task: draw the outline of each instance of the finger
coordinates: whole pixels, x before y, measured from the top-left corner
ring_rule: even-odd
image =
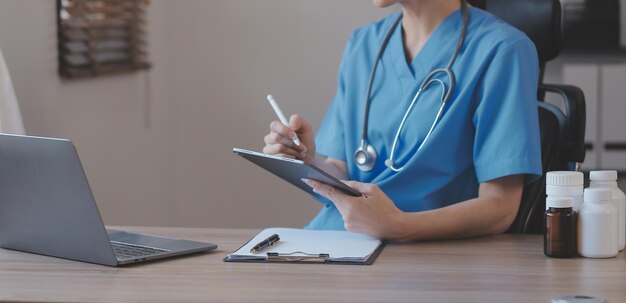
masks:
[[[303,121],[303,120],[300,115],[296,114],[294,114],[290,116],[289,122],[287,126],[296,131],[300,129],[302,125]]]
[[[308,185],[312,187],[315,192],[325,197],[331,201],[335,206],[339,212],[342,218],[346,223],[351,222],[354,215],[354,203],[360,201],[355,201],[349,196],[339,191],[332,186],[313,180],[307,179],[303,179]],[[347,230],[351,230],[352,228],[345,227]]]
[[[309,179],[305,179],[305,183],[311,187],[313,191],[327,198],[333,202],[338,208],[342,208],[345,203],[344,200],[349,197],[345,194],[339,191],[334,187],[321,182]]]
[[[291,129],[295,131],[296,135],[301,139],[304,137],[310,136],[313,132],[311,125],[299,115],[295,114],[290,117],[290,119],[288,125]]]
[[[367,194],[371,193],[375,190],[377,186],[371,183],[365,183],[354,181],[345,180],[341,180],[343,183],[357,190],[362,193]]]
[[[309,185],[313,190],[314,192],[318,193],[323,196],[330,199],[334,197],[336,194],[336,192],[333,187],[318,181],[310,179],[305,179],[305,183]]]
[[[286,146],[299,152],[300,153],[299,157],[303,159],[306,155],[306,147],[302,144],[298,146],[292,140],[272,131],[267,135],[264,138],[264,142],[266,145],[281,144]]]
[[[281,157],[285,158],[289,158],[293,159],[297,158],[291,155],[279,153],[280,154],[275,154],[273,155]]]
[[[264,143],[267,145],[278,144],[282,144],[293,149],[295,149],[301,152],[303,151],[301,146],[296,146],[292,140],[277,133],[272,131],[267,135],[264,138]]]
[[[293,155],[290,158],[294,157],[300,159],[304,159],[306,156],[305,148],[302,145],[298,146],[293,143],[293,141],[280,135],[280,134],[273,132],[269,133],[264,139],[266,146],[280,145],[284,145],[286,149],[284,149],[277,147],[273,147],[273,149],[267,149],[270,151],[281,152],[284,150],[292,150],[295,152],[289,154]]]
[[[302,154],[298,151],[290,148],[282,144],[277,143],[275,144],[266,145],[263,149],[263,152],[267,154],[277,155],[280,154],[289,155],[290,158],[296,158],[300,156]]]
[[[277,138],[279,138],[280,136],[279,142],[285,145],[289,146],[289,147],[298,151],[301,153],[305,153],[306,151],[306,146],[303,144],[297,145],[295,144],[293,139],[286,137],[283,136],[277,133],[274,133]]]
[[[295,131],[280,122],[275,120],[271,122],[270,127],[271,130],[285,137],[292,139],[297,138]]]
[[[281,144],[269,144],[271,145],[267,145],[263,148],[263,152],[267,154],[276,155],[286,155],[290,158],[296,158],[301,155],[300,154],[299,152]]]
[[[300,140],[304,137],[310,136],[313,132],[311,125],[299,115],[295,114],[290,117],[290,119],[288,125],[291,129],[293,129]],[[307,150],[306,145],[304,148],[304,152],[308,151]]]
[[[292,114],[290,118],[288,125],[288,127],[292,129],[297,133],[301,133],[308,132],[312,131],[312,128],[310,124],[298,114]]]

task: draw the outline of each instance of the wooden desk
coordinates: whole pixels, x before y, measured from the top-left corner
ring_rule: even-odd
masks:
[[[233,251],[258,232],[258,230],[155,228],[135,227],[123,229],[141,232],[218,243],[218,249],[210,253],[119,268],[113,268],[0,249],[0,300],[9,301],[117,302],[295,302],[345,301],[359,302],[549,302],[552,297],[568,294],[602,295],[611,302],[626,302],[626,258],[622,252],[615,259],[551,259],[542,255],[542,237],[534,235],[503,235],[454,241],[388,245],[372,266],[337,265],[226,263],[222,261],[227,253]]]

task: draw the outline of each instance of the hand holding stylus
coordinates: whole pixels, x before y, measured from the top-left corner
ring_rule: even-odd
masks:
[[[263,149],[264,153],[291,158],[295,158],[310,162],[315,158],[315,147],[313,130],[310,124],[299,115],[293,114],[288,121],[280,109],[272,96],[268,94],[267,99],[281,121],[272,121],[270,125],[270,133],[264,137],[264,141],[266,145]]]
[[[273,109],[277,115],[281,123],[285,125],[288,125],[289,123],[284,114],[271,94],[267,94],[267,99]],[[293,142],[296,146],[300,146],[301,144],[297,134],[293,133],[294,134],[289,136]]]

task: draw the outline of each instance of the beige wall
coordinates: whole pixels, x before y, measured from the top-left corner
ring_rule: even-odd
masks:
[[[56,0],[1,0],[0,5],[0,46],[3,50],[12,76],[27,132],[34,135],[67,137],[74,141],[80,154],[99,207],[106,223],[125,224],[169,225],[177,223],[174,214],[176,210],[175,197],[175,179],[171,177],[175,162],[175,119],[169,86],[170,62],[168,37],[169,23],[167,4],[155,1],[150,14],[150,51],[156,67],[148,73],[142,73],[73,81],[64,81],[57,76],[56,5]],[[152,84],[149,88],[145,85],[147,79]],[[148,100],[148,88],[152,97]]]
[[[27,132],[34,135],[67,137],[75,141],[104,219],[107,224],[235,227],[300,226],[316,213],[319,205],[303,193],[231,154],[232,146],[260,149],[269,123],[275,117],[263,98],[268,93],[274,94],[286,113],[302,113],[317,127],[334,91],[337,68],[344,45],[352,29],[382,16],[389,11],[374,9],[369,1],[241,0],[153,0],[149,12],[150,51],[154,67],[150,72],[75,81],[61,81],[56,72],[55,0],[1,0],[0,5],[0,45],[8,62],[21,105]]]
[[[301,226],[316,213],[320,205],[299,190],[232,154],[232,146],[260,150],[263,145],[262,138],[267,133],[270,120],[277,119],[265,100],[265,94],[272,93],[286,113],[301,113],[317,126],[335,91],[337,69],[346,40],[353,29],[381,16],[385,12],[374,9],[369,1],[199,1],[185,1],[171,10],[171,19],[181,23],[172,27],[171,38],[174,70],[173,89],[177,106],[177,201],[185,205],[178,208],[178,221],[193,224],[218,224],[222,226],[251,226],[280,225]]]

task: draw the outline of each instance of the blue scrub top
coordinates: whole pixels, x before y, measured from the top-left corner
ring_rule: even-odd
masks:
[[[385,166],[384,161],[388,158],[398,126],[420,84],[428,73],[437,68],[445,67],[453,54],[462,25],[462,16],[459,9],[447,17],[436,29],[413,61],[408,65],[404,52],[401,25],[395,28],[377,69],[371,95],[371,104],[369,116],[368,141],[377,149],[378,157],[374,169],[368,172],[359,170],[354,161],[354,154],[360,142],[367,82],[378,49],[384,36],[400,12],[394,13],[380,21],[357,29],[350,38],[342,59],[338,80],[338,89],[319,130],[316,139],[318,154],[346,161],[350,180],[377,184],[402,211],[417,212],[444,207],[478,196],[479,183],[505,176],[518,174],[541,175],[541,154],[538,122],[537,91],[539,69],[536,48],[526,35],[491,14],[475,8],[468,8],[469,22],[465,41],[453,68],[457,81],[455,90],[431,136],[418,153],[417,150],[431,125],[441,104],[441,90],[437,84],[425,91],[408,118],[399,141],[394,162],[397,167],[406,166],[402,172],[394,172]],[[344,222],[332,202],[319,198],[325,205],[318,214],[306,227],[310,229],[344,229]]]

